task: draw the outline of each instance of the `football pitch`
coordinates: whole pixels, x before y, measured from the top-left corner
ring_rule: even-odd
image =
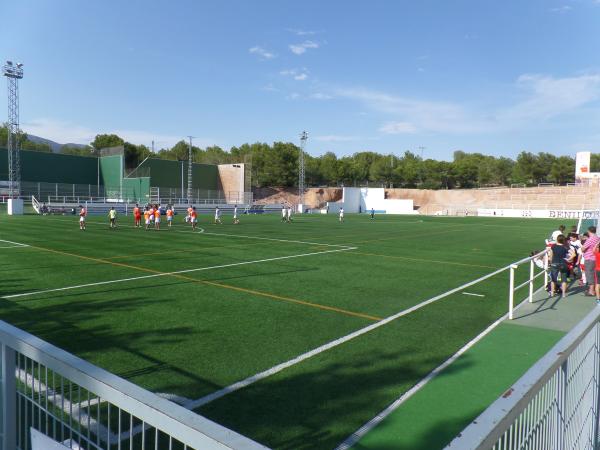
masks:
[[[0,216],[0,318],[155,393],[163,394],[213,420],[270,447],[288,449],[335,447],[507,311],[509,275],[506,271],[472,287],[424,304],[430,299],[528,256],[530,251],[543,249],[543,240],[559,223],[551,220],[464,217],[388,216],[347,215],[343,224],[333,215],[297,215],[292,224],[281,223],[278,215],[242,215],[238,226],[226,215],[222,225],[213,225],[206,215],[200,216],[199,231],[193,232],[178,215],[173,229],[160,231],[135,229],[131,217],[119,217],[119,228],[110,231],[105,217],[88,217],[87,231],[80,232],[76,216]],[[527,269],[517,272],[517,283],[525,279]],[[525,298],[526,291],[520,291],[516,299]]]

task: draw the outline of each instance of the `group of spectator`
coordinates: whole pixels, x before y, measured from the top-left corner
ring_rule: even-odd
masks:
[[[585,296],[595,297],[597,302],[600,303],[600,239],[597,235],[597,230],[595,226],[590,226],[585,233],[579,234],[576,227],[572,228],[570,232],[566,234],[566,227],[562,224],[557,230],[553,232],[551,238],[547,240],[547,244],[550,249],[548,255],[550,278],[550,296],[558,295],[558,286],[563,299],[567,296],[568,281],[577,280],[580,286],[586,286]]]

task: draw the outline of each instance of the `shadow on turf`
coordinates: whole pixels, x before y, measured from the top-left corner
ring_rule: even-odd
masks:
[[[13,278],[6,281],[2,281],[0,284],[0,297],[7,295],[11,295],[16,294],[27,292],[23,287],[26,283],[30,281],[29,279],[21,278],[17,279]]]
[[[414,352],[418,349],[408,349],[402,352],[382,351],[367,351],[348,364],[326,363],[317,369],[309,362],[313,369],[294,374],[284,372],[204,406],[199,409],[199,413],[271,447],[278,449],[330,449],[334,448],[371,418],[388,406],[392,399],[396,398],[442,361],[436,358],[418,357]],[[440,448],[457,434],[473,417],[438,424],[422,436],[411,438],[419,445],[412,444],[403,446],[397,442],[387,447],[375,447],[379,449],[402,450],[415,449],[430,450]],[[469,368],[472,364],[467,357],[462,357],[438,376],[446,376]],[[397,431],[401,433],[412,433],[411,429]]]
[[[171,365],[145,352],[142,348],[168,344],[174,347],[189,340],[190,335],[198,335],[205,332],[189,327],[176,327],[145,329],[135,332],[116,333],[110,326],[100,325],[81,328],[80,324],[102,318],[105,313],[128,312],[128,317],[133,317],[131,313],[160,300],[136,296],[117,300],[89,299],[79,302],[49,302],[30,309],[25,305],[7,300],[0,299],[1,319],[35,335],[63,349],[108,369],[105,354],[115,351],[125,352],[131,356],[131,364],[125,364],[129,370],[115,372],[119,376],[137,382],[136,377],[163,374],[160,384],[153,386],[159,392],[180,392],[183,383],[193,386],[196,392],[211,392],[221,387],[185,369],[185,365]]]

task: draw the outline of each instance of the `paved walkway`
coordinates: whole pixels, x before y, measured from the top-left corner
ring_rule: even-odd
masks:
[[[523,375],[526,371],[596,306],[595,300],[575,291],[564,300],[557,297],[550,299],[545,291],[539,292],[532,303],[525,303],[517,310],[514,320],[502,322],[490,333],[465,353],[443,372],[426,385],[362,438],[353,448],[359,449],[398,450],[432,450],[444,448],[455,436]]]

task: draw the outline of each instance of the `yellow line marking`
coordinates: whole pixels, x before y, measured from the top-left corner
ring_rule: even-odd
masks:
[[[388,255],[372,253],[363,252],[355,251],[348,251],[352,253],[369,256],[398,259],[413,261],[426,262],[439,263],[443,264],[473,267],[486,268],[497,269],[497,267],[485,265],[472,264],[455,262],[447,261],[436,260],[416,258]]]
[[[179,274],[173,274],[143,267],[96,258],[63,251],[36,246],[30,246],[36,249],[97,262],[157,274],[163,274],[177,278],[197,283],[248,293],[254,295],[297,304],[338,313],[350,316],[363,318],[374,321],[379,321],[381,318],[334,307],[276,295],[260,291],[243,288],[205,280],[199,280]]]

